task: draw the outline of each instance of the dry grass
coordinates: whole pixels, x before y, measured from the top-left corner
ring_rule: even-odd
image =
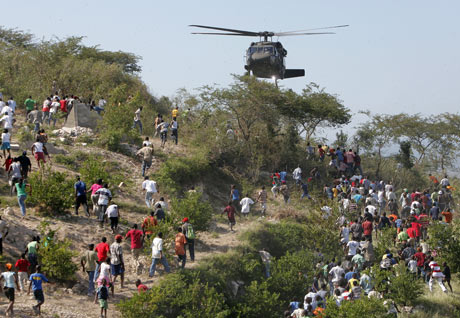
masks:
[[[415,308],[412,314],[401,314],[400,317],[421,318],[453,318],[460,317],[460,284],[458,280],[454,280],[451,282],[454,292],[446,294],[442,292],[437,284],[433,284],[433,293],[430,292],[427,285],[426,287],[424,295],[419,299]]]

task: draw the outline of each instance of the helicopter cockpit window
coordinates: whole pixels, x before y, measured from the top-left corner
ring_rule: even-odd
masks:
[[[264,47],[264,53],[268,53],[273,54],[273,47]]]
[[[257,47],[250,47],[249,52],[251,54],[258,52],[257,51]]]

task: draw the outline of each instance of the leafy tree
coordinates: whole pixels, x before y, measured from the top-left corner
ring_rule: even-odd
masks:
[[[336,140],[334,143],[335,146],[337,147],[341,147],[342,149],[346,147],[348,143],[348,134],[344,133],[341,129],[340,132],[336,132]]]
[[[411,156],[411,143],[408,141],[403,141],[401,142],[400,143],[400,148],[399,153],[396,157],[398,161],[398,162],[402,164],[404,168],[409,169],[413,168],[413,164]]]
[[[309,141],[319,127],[336,127],[350,123],[351,117],[350,110],[344,106],[337,96],[327,93],[324,88],[320,88],[316,83],[310,83],[303,90],[301,95],[297,95],[291,91],[286,94],[289,102],[284,104],[283,111],[288,117],[297,121],[302,128],[307,140]]]
[[[377,166],[375,174],[378,178],[380,177],[381,167],[383,159],[383,152],[384,147],[388,146],[390,142],[394,137],[393,133],[388,124],[389,120],[387,115],[375,115],[371,117],[369,121],[360,125],[356,133],[355,139],[358,145],[362,149],[366,151],[373,156],[376,156],[376,160]]]
[[[432,224],[429,228],[429,245],[436,249],[438,253],[438,257],[437,262],[440,263],[447,262],[449,265],[453,273],[460,273],[460,259],[458,256],[460,252],[460,224],[455,219],[452,224],[448,225],[440,223]]]

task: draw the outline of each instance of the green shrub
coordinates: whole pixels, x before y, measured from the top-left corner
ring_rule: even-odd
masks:
[[[76,170],[81,166],[81,163],[86,161],[91,156],[87,153],[82,151],[77,151],[70,154],[65,155],[61,154],[56,154],[53,158],[55,162],[63,165],[69,168],[69,169]]]
[[[173,199],[171,203],[171,208],[172,214],[178,221],[185,217],[189,218],[192,224],[195,231],[203,231],[207,229],[211,220],[213,212],[213,208],[209,202],[202,199],[202,194],[198,192],[192,193],[188,192],[183,199]]]
[[[370,298],[364,297],[360,299],[352,301],[342,301],[341,306],[337,306],[334,299],[330,298],[328,301],[327,309],[325,311],[324,317],[327,318],[371,318],[394,317],[387,314],[388,309],[383,305],[383,301],[379,299],[375,298]]]
[[[42,170],[32,173],[28,180],[32,188],[32,195],[27,199],[31,204],[38,206],[39,212],[47,214],[61,214],[71,207],[74,201],[74,194],[73,181],[67,177],[67,175],[61,172],[52,171],[49,167]]]
[[[384,297],[391,299],[398,305],[414,305],[416,301],[423,293],[423,281],[413,276],[407,269],[403,261],[401,263],[391,268],[391,270],[384,270],[380,269],[379,264],[374,265],[370,274],[371,275],[375,290],[379,292],[384,293]]]
[[[78,269],[78,266],[72,260],[73,257],[77,256],[77,253],[71,249],[71,241],[66,239],[62,241],[60,241],[55,238],[56,230],[50,230],[48,222],[42,222],[41,226],[41,233],[44,237],[40,244],[40,247],[38,251],[40,263],[42,266],[42,270],[51,280],[58,281],[67,281],[75,279],[75,273]]]
[[[17,133],[15,134],[19,142],[23,144],[34,140],[34,133],[32,129],[30,124],[27,124],[27,125],[19,129]]]
[[[386,250],[391,249],[394,245],[394,239],[396,238],[397,232],[396,228],[389,228],[387,227],[380,231],[379,232],[379,236],[374,248],[375,256],[377,260],[381,260]]]
[[[288,303],[301,295],[305,295],[307,291],[307,286],[311,285],[313,281],[314,271],[314,267],[317,261],[313,255],[306,250],[293,253],[288,253],[282,257],[271,262],[271,277],[267,282],[270,291],[275,292],[280,295],[280,301],[283,303]]]
[[[237,312],[237,317],[254,318],[264,317],[271,318],[280,318],[283,311],[279,303],[279,294],[274,293],[269,290],[267,282],[261,282],[253,281],[245,290],[245,294],[234,310]]]
[[[429,232],[429,244],[432,248],[437,250],[438,254],[437,259],[438,264],[445,262],[450,266],[452,273],[460,273],[460,222],[454,219],[453,223],[449,224],[437,223],[430,226],[428,230]]]
[[[152,317],[165,318],[194,318],[198,316],[204,318],[223,318],[229,316],[229,310],[225,304],[225,300],[222,294],[217,293],[215,289],[207,284],[200,281],[196,278],[188,277],[184,274],[168,274],[159,284],[154,286],[147,292],[136,294],[130,299],[120,302],[117,306],[124,318]]]
[[[126,181],[122,175],[117,167],[111,167],[112,163],[106,160],[103,156],[97,155],[89,155],[84,161],[81,165],[79,171],[82,180],[88,184],[96,181],[100,178],[106,182],[112,185],[118,185],[122,181]]]
[[[241,237],[254,251],[258,251],[265,247],[274,257],[280,257],[289,252],[295,252],[303,249],[307,249],[311,246],[307,240],[308,235],[306,226],[305,225],[284,221],[276,224],[265,223],[254,230],[243,233]]]
[[[155,177],[160,187],[162,187],[170,193],[177,193],[181,192],[182,188],[203,177],[206,173],[210,172],[212,168],[208,159],[203,155],[194,155],[193,157],[187,158],[174,157],[169,159],[162,164],[159,170],[156,174]]]

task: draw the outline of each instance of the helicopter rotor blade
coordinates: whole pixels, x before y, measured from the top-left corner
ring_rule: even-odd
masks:
[[[319,28],[315,28],[302,30],[290,31],[280,32],[276,34],[278,34],[293,33],[303,32],[319,30],[329,29],[340,28],[347,27],[350,25],[340,25],[336,26],[324,27]]]
[[[192,32],[191,34],[209,35],[220,35],[237,36],[245,36],[252,37],[253,35],[238,33],[219,33],[211,32],[207,33],[199,32]]]
[[[214,30],[225,31],[229,32],[236,33],[244,34],[250,36],[257,36],[260,34],[257,32],[249,31],[232,29],[216,27],[200,25],[189,25],[190,27],[194,27],[210,29]]]
[[[309,32],[311,33],[275,33],[274,36],[282,37],[287,36],[291,36],[308,35],[318,35],[333,34],[337,34],[333,32],[323,32],[313,33]]]

